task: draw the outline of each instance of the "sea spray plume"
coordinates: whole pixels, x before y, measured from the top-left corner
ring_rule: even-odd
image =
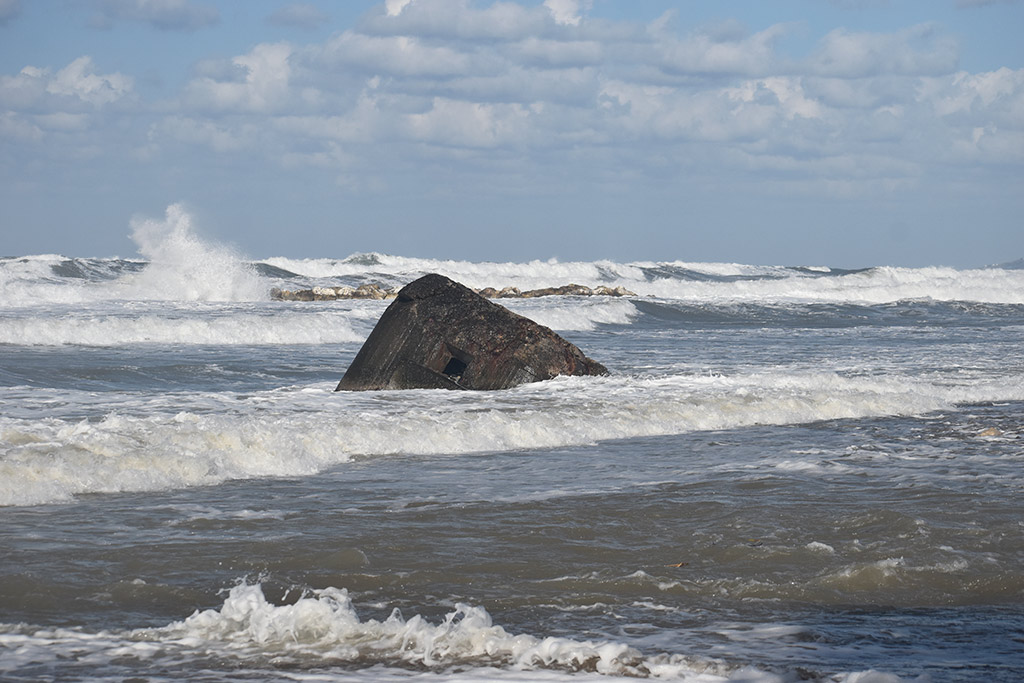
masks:
[[[150,262],[142,271],[125,280],[134,296],[151,299],[195,301],[247,301],[267,299],[267,290],[254,270],[229,248],[200,239],[194,232],[192,217],[179,202],[167,207],[164,220],[136,217],[131,220],[132,238],[138,246],[138,252]]]

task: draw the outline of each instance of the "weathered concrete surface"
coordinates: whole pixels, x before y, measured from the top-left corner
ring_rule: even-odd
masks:
[[[604,375],[608,370],[549,329],[488,300],[464,286],[438,274],[429,274],[404,287],[382,316],[335,390],[369,390],[423,388],[469,389],[483,390],[508,388],[524,383],[545,380],[560,375]]]

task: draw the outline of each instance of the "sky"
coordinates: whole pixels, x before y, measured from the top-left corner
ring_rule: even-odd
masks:
[[[643,0],[365,0],[290,2],[286,0],[0,0],[0,255],[133,256],[132,218],[162,216],[171,204],[185,204],[199,232],[250,257],[341,258],[359,252],[483,261],[576,260],[729,262],[774,265],[979,267],[1024,256],[1024,0]]]

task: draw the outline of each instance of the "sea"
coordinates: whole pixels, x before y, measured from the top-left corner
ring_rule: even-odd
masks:
[[[978,269],[745,265],[685,261],[454,261],[374,253],[255,259],[195,234],[187,213],[135,225],[138,254],[130,258],[35,255],[0,258],[0,681],[598,681],[637,680],[780,682],[1024,681],[1024,272],[1020,262]],[[558,332],[611,370],[605,377],[563,377],[491,393],[430,390],[335,392],[334,388],[389,301],[273,301],[269,290],[366,284],[395,287],[435,271],[472,287],[622,286],[635,295],[502,299],[499,303]]]

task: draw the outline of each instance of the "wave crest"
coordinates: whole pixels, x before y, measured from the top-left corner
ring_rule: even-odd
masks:
[[[347,590],[333,587],[314,591],[290,605],[273,605],[266,600],[260,585],[243,584],[233,588],[221,608],[197,612],[185,620],[166,627],[135,632],[134,637],[159,640],[163,644],[190,647],[198,641],[211,649],[225,649],[237,658],[273,656],[277,662],[302,662],[313,658],[357,663],[366,666],[376,664],[404,664],[443,670],[458,665],[513,667],[520,670],[552,669],[575,672],[584,671],[610,675],[640,677],[671,675],[685,680],[689,675],[709,673],[728,674],[728,666],[712,660],[701,662],[679,655],[644,656],[637,650],[623,643],[582,641],[556,637],[541,638],[525,634],[514,635],[494,623],[484,608],[460,603],[436,625],[418,615],[406,620],[396,608],[386,620],[359,619]]]
[[[519,449],[542,449],[584,445],[601,441],[767,425],[796,424],[822,420],[925,413],[963,403],[998,400],[1024,400],[1024,391],[1015,379],[958,388],[902,378],[844,378],[827,372],[793,376],[763,374],[735,377],[678,376],[661,378],[560,378],[462,402],[460,392],[430,391],[400,392],[404,399],[396,411],[378,395],[334,395],[332,382],[300,390],[277,390],[216,399],[176,394],[148,402],[142,415],[113,412],[96,421],[68,422],[51,418],[0,417],[0,505],[28,505],[67,500],[80,493],[156,490],[215,484],[231,479],[310,475],[361,456],[462,454]],[[230,413],[214,412],[225,400],[233,407]],[[49,395],[42,394],[38,406],[45,406]]]

